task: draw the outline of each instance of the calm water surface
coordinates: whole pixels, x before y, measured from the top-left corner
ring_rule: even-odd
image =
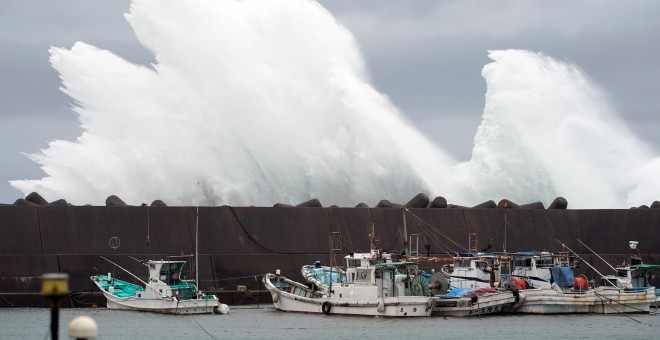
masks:
[[[444,318],[440,317],[399,319],[388,319],[373,317],[352,317],[289,313],[278,311],[269,306],[235,306],[228,315],[171,316],[147,313],[108,310],[104,308],[92,309],[64,309],[60,311],[60,339],[68,339],[67,330],[68,323],[78,315],[88,315],[98,323],[99,339],[317,339],[480,339],[484,338],[495,339],[660,339],[660,314],[636,315],[568,315],[546,316],[524,315],[501,315],[466,318]],[[20,308],[16,309],[0,308],[0,339],[50,339],[50,309]]]

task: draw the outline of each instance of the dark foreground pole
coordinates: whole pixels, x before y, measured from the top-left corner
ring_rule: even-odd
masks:
[[[59,296],[51,296],[50,298],[52,303],[51,310],[51,323],[50,327],[51,331],[51,339],[54,340],[58,340],[59,317]]]
[[[69,293],[68,288],[68,280],[69,276],[67,274],[59,273],[53,273],[51,274],[46,274],[42,275],[42,295],[51,300],[51,323],[50,327],[51,331],[51,339],[56,340],[58,339],[59,318],[59,299]]]

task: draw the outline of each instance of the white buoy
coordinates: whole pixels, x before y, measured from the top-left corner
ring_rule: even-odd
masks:
[[[78,316],[69,323],[68,330],[69,337],[76,339],[96,339],[98,332],[97,323],[91,318],[87,316]]]
[[[379,301],[379,302],[377,306],[377,310],[379,313],[383,313],[385,310],[385,305],[383,300]]]
[[[219,309],[218,307],[219,313],[220,314],[228,314],[229,312],[229,308],[227,304],[219,304]]]

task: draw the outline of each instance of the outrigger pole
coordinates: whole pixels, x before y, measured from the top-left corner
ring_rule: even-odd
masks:
[[[166,295],[153,287],[147,283],[142,280],[138,277],[126,269],[120,266],[106,258],[102,256],[99,256],[103,259],[107,261],[117,267],[121,269],[127,273],[132,276],[146,286],[147,286],[155,291],[164,297],[166,297]]]
[[[577,239],[578,241],[595,255],[605,263],[616,272],[617,270],[600,256],[595,252],[579,239]]]
[[[573,254],[577,257],[584,263],[587,265],[604,279],[614,287],[618,287],[614,284],[602,274],[587,262],[582,258],[575,252],[567,246],[562,242],[560,240],[556,239],[556,241],[560,243],[562,246],[563,247],[567,249]]]

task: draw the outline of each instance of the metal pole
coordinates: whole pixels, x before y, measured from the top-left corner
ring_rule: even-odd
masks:
[[[592,266],[575,252],[567,246],[562,242],[560,240],[556,239],[562,246],[563,247],[567,249],[577,257],[584,263],[601,276],[601,278],[605,280],[609,283],[614,287],[616,288],[617,286],[615,285],[608,279],[596,269]]]
[[[507,208],[505,208],[504,211],[504,235],[503,248],[503,252],[506,253],[507,253],[506,247],[507,235],[507,223],[508,225],[507,216]]]
[[[617,270],[600,256],[595,252],[579,239],[577,239],[578,241],[595,255],[611,268],[616,272]]]
[[[403,231],[404,249],[405,249],[409,246],[409,242],[408,238],[407,229],[406,217],[405,213],[407,209],[405,207],[403,208],[402,209],[403,227]],[[408,249],[409,253],[408,256],[411,256],[412,251],[410,250],[412,249]]]
[[[51,296],[52,305],[51,310],[51,323],[50,327],[51,331],[51,339],[56,340],[58,339],[59,314],[59,310],[58,305],[59,296]]]

